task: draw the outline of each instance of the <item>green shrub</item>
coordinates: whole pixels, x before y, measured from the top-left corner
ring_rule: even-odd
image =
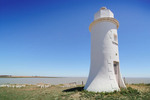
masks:
[[[132,95],[140,95],[140,92],[137,90],[130,87],[127,88],[129,94]]]
[[[133,96],[138,95],[140,95],[140,92],[137,90],[130,87],[126,88],[128,89],[121,88],[120,94],[125,95],[123,96],[129,95]]]
[[[95,100],[101,100],[105,97],[103,96],[99,95],[95,97]]]

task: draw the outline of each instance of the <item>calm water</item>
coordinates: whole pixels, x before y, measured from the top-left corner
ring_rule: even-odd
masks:
[[[0,84],[8,84],[6,83],[11,84],[29,84],[44,83],[49,83],[54,85],[67,83],[76,82],[78,84],[82,84],[82,80],[84,84],[86,83],[87,79],[87,77],[69,77],[67,78],[0,78]],[[130,84],[135,83],[135,84],[138,83],[146,83],[146,84],[150,83],[150,78],[125,78],[125,82]]]

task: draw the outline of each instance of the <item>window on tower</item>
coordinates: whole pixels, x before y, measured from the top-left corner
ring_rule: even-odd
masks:
[[[118,39],[116,34],[114,34],[114,41],[117,42],[118,42]]]

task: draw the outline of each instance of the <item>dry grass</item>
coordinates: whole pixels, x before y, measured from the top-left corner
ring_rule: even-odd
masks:
[[[63,87],[65,88],[58,86],[52,86],[48,88],[39,88],[35,86],[32,85],[30,86],[19,88],[10,88],[4,87],[6,88],[0,88],[0,100],[72,100],[70,99],[75,100],[138,100],[150,100],[150,85],[140,84],[136,84],[138,85],[132,84],[134,85],[127,85],[128,88],[126,89],[121,89],[123,90],[119,92],[107,93],[98,93],[90,92],[83,90],[83,86],[79,86],[70,88]]]
[[[150,90],[150,85],[148,83],[147,85],[143,84],[131,84],[129,85],[128,83],[127,87],[131,87],[138,90],[138,91],[143,92],[149,92]]]

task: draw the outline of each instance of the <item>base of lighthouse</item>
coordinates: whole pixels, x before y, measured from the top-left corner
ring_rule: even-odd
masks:
[[[86,84],[84,88],[85,90],[97,92],[108,92],[119,91],[120,89],[120,87],[125,88],[127,88],[126,87],[123,80],[121,76],[119,63],[119,59],[118,42],[117,30],[119,26],[119,22],[115,19],[113,14],[109,9],[102,7],[95,15],[94,22],[91,23],[89,28],[91,33],[91,60],[90,71],[88,79]]]
[[[91,76],[89,77],[85,86],[84,89],[88,91],[99,92],[110,92],[119,91],[121,86],[121,88],[126,88],[126,87],[121,76],[119,66],[119,62],[114,61],[113,64],[114,69],[114,73],[110,71],[109,73],[109,70],[107,74],[102,74],[102,72],[101,72],[96,75]]]

